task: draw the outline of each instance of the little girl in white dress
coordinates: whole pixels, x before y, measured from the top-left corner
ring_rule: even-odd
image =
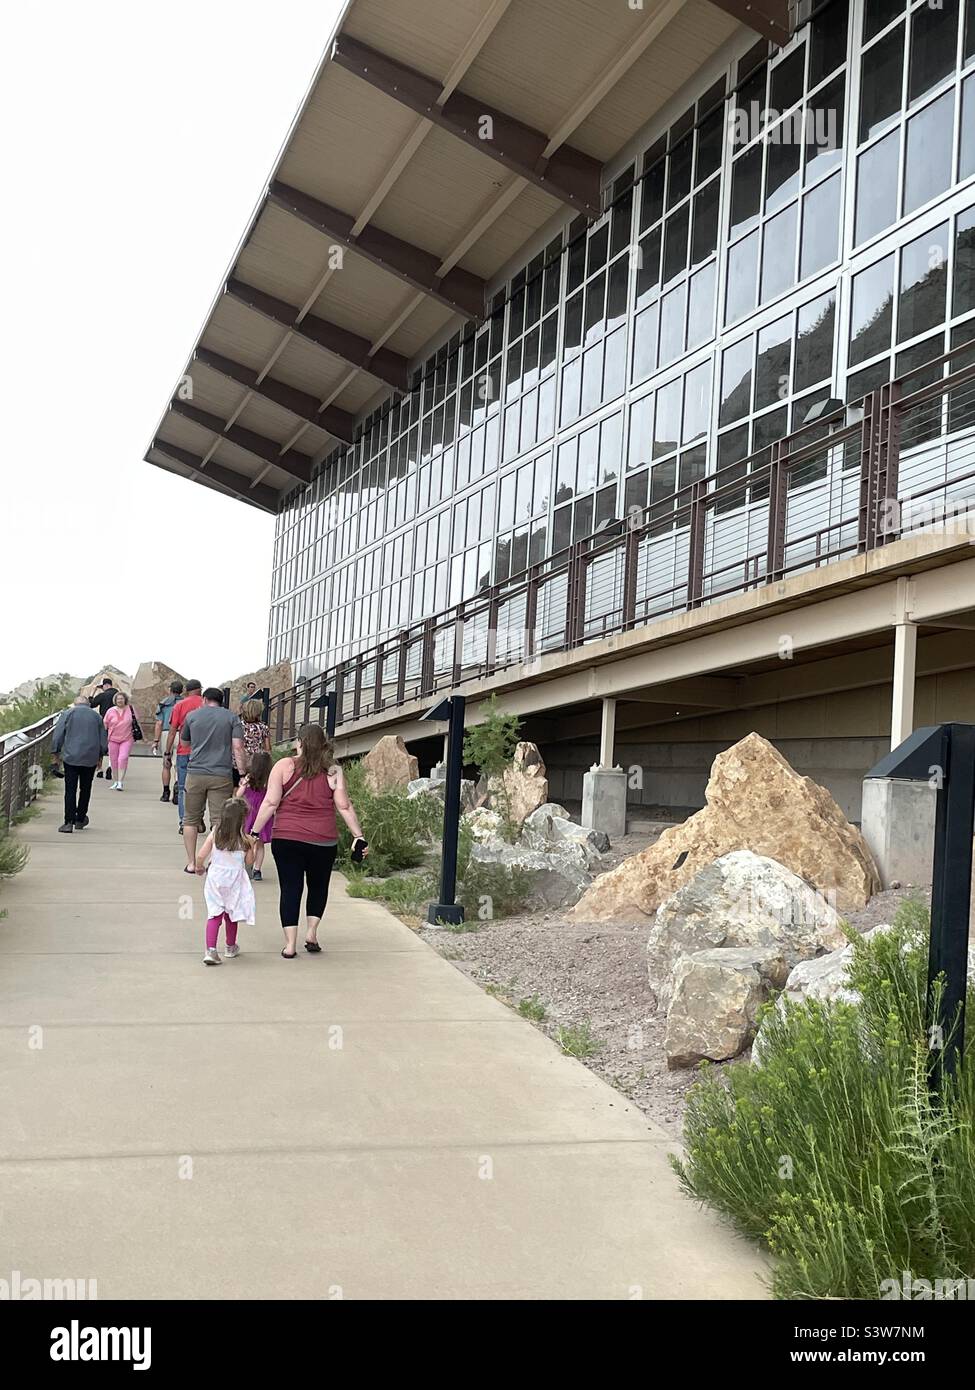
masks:
[[[221,923],[225,926],[227,958],[235,957],[241,952],[237,942],[237,927],[242,922],[255,925],[255,894],[246,868],[254,863],[255,842],[243,829],[247,808],[246,802],[238,798],[225,801],[218,824],[213,828],[197,854],[196,867],[197,874],[206,874],[204,894],[207,909],[205,965],[217,965],[222,962],[216,946]]]

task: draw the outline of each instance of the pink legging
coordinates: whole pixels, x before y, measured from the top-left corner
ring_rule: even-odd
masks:
[[[229,915],[225,912],[217,916],[208,918],[206,924],[206,945],[208,949],[216,948],[221,923],[225,925],[226,942],[228,946],[236,945],[238,924],[231,921]]]
[[[109,738],[109,765],[117,774],[125,772],[134,741],[130,739],[119,742]]]

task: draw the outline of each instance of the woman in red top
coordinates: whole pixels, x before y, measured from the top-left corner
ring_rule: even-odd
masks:
[[[265,798],[250,830],[256,837],[273,816],[271,847],[278,873],[280,893],[280,921],[285,934],[284,959],[295,959],[302,896],[307,882],[305,951],[316,953],[322,951],[316,936],[326,905],[329,881],[337,850],[336,809],[357,840],[364,838],[340,767],[334,763],[334,746],[319,725],[305,725],[298,733],[295,756],[280,759],[271,771]]]

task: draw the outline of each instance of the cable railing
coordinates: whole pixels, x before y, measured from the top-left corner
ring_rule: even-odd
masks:
[[[18,814],[24,810],[35,800],[43,785],[46,767],[50,764],[53,732],[60,716],[59,712],[45,717],[24,729],[0,735],[0,827],[7,828]]]
[[[336,695],[336,724],[350,723],[531,661],[553,651],[567,651],[871,550],[906,535],[949,524],[975,529],[975,506],[968,513],[975,470],[975,348],[967,343],[881,386],[850,406],[836,402],[832,411],[747,456],[684,485],[629,516],[449,608],[413,622],[377,644],[274,697],[269,715],[276,742],[293,737],[300,724],[322,718],[316,703],[327,691]]]

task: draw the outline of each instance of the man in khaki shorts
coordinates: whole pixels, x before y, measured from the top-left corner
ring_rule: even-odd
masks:
[[[224,708],[222,691],[214,687],[203,691],[203,704],[189,713],[182,724],[181,736],[190,749],[185,786],[185,804],[183,837],[187,860],[186,872],[195,873],[198,826],[203,822],[204,806],[208,806],[211,830],[218,824],[224,803],[233,796],[233,766],[242,774],[246,769],[242,726],[239,716]]]

